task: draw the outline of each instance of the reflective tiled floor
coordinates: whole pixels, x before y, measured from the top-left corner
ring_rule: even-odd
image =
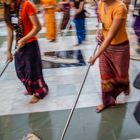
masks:
[[[65,137],[66,140],[121,140],[129,140],[133,139],[140,138],[140,127],[136,122],[133,116],[133,111],[136,104],[137,103],[131,103],[127,104],[124,104],[114,108],[111,108],[99,114],[96,113],[94,107],[83,108],[81,109],[76,109]],[[0,119],[0,136],[1,140],[19,140],[23,137],[22,136],[30,132],[35,134],[41,138],[41,140],[59,140],[64,126],[70,110],[63,110],[59,111],[53,111],[37,113],[32,113],[16,115],[1,116]]]
[[[85,65],[85,61],[81,52],[81,50],[71,50],[67,51],[61,51],[47,52],[45,53],[44,51],[45,56],[42,57],[43,68],[45,69],[50,68],[59,68],[66,67],[79,66],[83,66]]]
[[[14,63],[11,63],[8,67],[6,71],[0,79],[0,140],[20,140],[26,134],[31,132],[39,136],[43,140],[59,140],[61,135],[71,108],[75,98],[78,93],[86,71],[88,66],[87,61],[89,57],[93,52],[96,46],[95,35],[91,34],[88,34],[86,43],[78,47],[74,47],[77,41],[74,32],[74,27],[71,35],[70,33],[65,37],[58,36],[58,39],[56,43],[50,43],[44,38],[39,38],[39,42],[42,56],[42,60],[44,68],[43,71],[45,80],[48,84],[50,89],[49,94],[45,99],[34,105],[29,104],[30,97],[24,95],[25,89],[16,76],[14,68]],[[82,91],[82,93],[78,102],[76,111],[75,111],[69,127],[64,140],[134,140],[140,140],[140,127],[135,120],[133,113],[136,105],[140,98],[140,91],[133,87],[133,83],[134,79],[140,70],[140,62],[132,60],[130,62],[130,68],[129,72],[130,76],[131,92],[130,96],[125,97],[122,93],[117,100],[118,103],[125,103],[113,108],[108,109],[99,114],[95,112],[95,106],[101,102],[101,96],[100,79],[98,61],[91,68]],[[1,35],[0,40],[0,72],[5,65],[6,49],[6,44],[5,37]],[[131,47],[131,56],[135,56],[135,48],[137,47],[136,38],[130,26],[127,26],[128,29]],[[93,31],[95,26],[95,22],[92,18],[87,20],[88,24],[87,29]],[[41,31],[41,35],[45,32]],[[137,54],[138,58],[139,54]]]

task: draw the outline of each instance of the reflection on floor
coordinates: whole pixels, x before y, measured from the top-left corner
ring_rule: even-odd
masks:
[[[67,51],[59,51],[47,52],[43,53],[46,55],[42,56],[43,69],[44,67],[44,69],[49,68],[56,68],[65,67],[80,66],[84,66],[86,65],[85,61],[81,52],[81,50],[71,50]]]
[[[126,104],[118,106],[114,108],[111,108],[99,114],[96,113],[94,107],[80,109],[76,109],[69,127],[65,137],[65,140],[130,140],[140,138],[140,128],[134,119],[133,115],[133,111],[136,104],[137,103],[128,103],[130,104]],[[25,135],[29,133],[33,133],[39,137],[43,140],[60,140],[60,137],[67,119],[70,110],[61,111],[55,111],[49,112],[35,113],[23,114],[19,115],[3,116],[0,117],[0,140],[21,140],[24,134]]]

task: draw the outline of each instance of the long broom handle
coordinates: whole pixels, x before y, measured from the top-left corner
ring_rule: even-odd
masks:
[[[3,73],[4,73],[10,62],[11,61],[7,61],[5,66],[1,73],[0,72],[0,77],[1,77]]]
[[[71,23],[73,19],[73,17],[70,17],[70,18],[67,24],[63,34],[62,33],[62,38],[66,36],[71,25]]]
[[[90,64],[88,67],[85,75],[80,89],[78,95],[76,97],[71,110],[68,118],[66,123],[62,134],[60,140],[64,140],[65,135],[69,125],[74,112],[78,101],[82,91],[84,85],[88,74],[91,66]],[[98,45],[99,44],[97,44],[95,49],[93,55],[95,55]]]
[[[8,66],[11,62],[9,61],[7,61],[5,66],[1,73],[0,74],[0,78],[2,76]],[[16,48],[14,51],[14,55],[13,56],[16,54],[17,50]]]

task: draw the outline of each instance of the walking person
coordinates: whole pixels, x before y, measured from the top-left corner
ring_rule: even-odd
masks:
[[[66,29],[66,27],[70,19],[70,0],[63,0],[59,2],[59,4],[62,10],[63,14],[63,16],[60,28],[62,30]]]
[[[76,30],[76,31],[78,42],[75,46],[78,46],[82,44],[86,39],[86,35],[85,22],[85,15],[84,4],[85,4],[84,0],[74,0],[74,4],[75,12],[74,19]]]
[[[92,56],[88,59],[90,64],[94,64],[97,58],[99,58],[99,63],[101,79],[102,91],[102,104],[97,106],[96,109],[97,112],[100,112],[105,109],[112,106],[116,105],[116,99],[121,92],[124,92],[125,95],[129,95],[129,76],[128,72],[129,68],[130,53],[129,46],[128,35],[127,37],[126,27],[127,9],[124,3],[120,0],[101,0],[99,3],[98,7],[98,11],[99,15],[102,25],[102,30],[100,30],[100,35],[98,32],[97,38],[100,42],[102,41],[101,45],[100,45],[99,49],[95,55],[96,56]]]
[[[15,30],[16,34],[16,47],[17,51],[15,55],[15,67],[18,78],[19,78],[25,87],[27,91],[28,95],[32,95],[32,99],[31,99],[30,103],[37,103],[39,100],[44,98],[48,93],[48,87],[44,80],[42,72],[42,68],[40,52],[39,46],[37,40],[38,39],[34,36],[40,31],[41,27],[41,26],[37,17],[37,11],[34,5],[28,0],[3,0],[4,8],[4,15],[7,27],[8,33],[8,40],[7,38],[8,45],[7,54],[7,58],[8,62],[13,60],[13,56],[11,52],[12,48],[13,38],[14,38],[13,33]]]
[[[44,14],[44,18],[46,30],[46,38],[51,42],[55,42],[56,40],[57,34],[56,25],[56,21],[55,17],[56,7],[57,5],[56,0],[41,0],[41,2],[43,5],[45,11]]]

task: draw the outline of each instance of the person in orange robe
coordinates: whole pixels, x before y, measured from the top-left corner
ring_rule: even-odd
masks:
[[[56,40],[56,26],[55,13],[56,9],[55,9],[57,5],[56,2],[56,0],[41,0],[41,2],[43,5],[45,11],[44,13],[44,17],[46,29],[47,30],[46,35],[47,39],[51,41],[49,42],[55,42]]]

